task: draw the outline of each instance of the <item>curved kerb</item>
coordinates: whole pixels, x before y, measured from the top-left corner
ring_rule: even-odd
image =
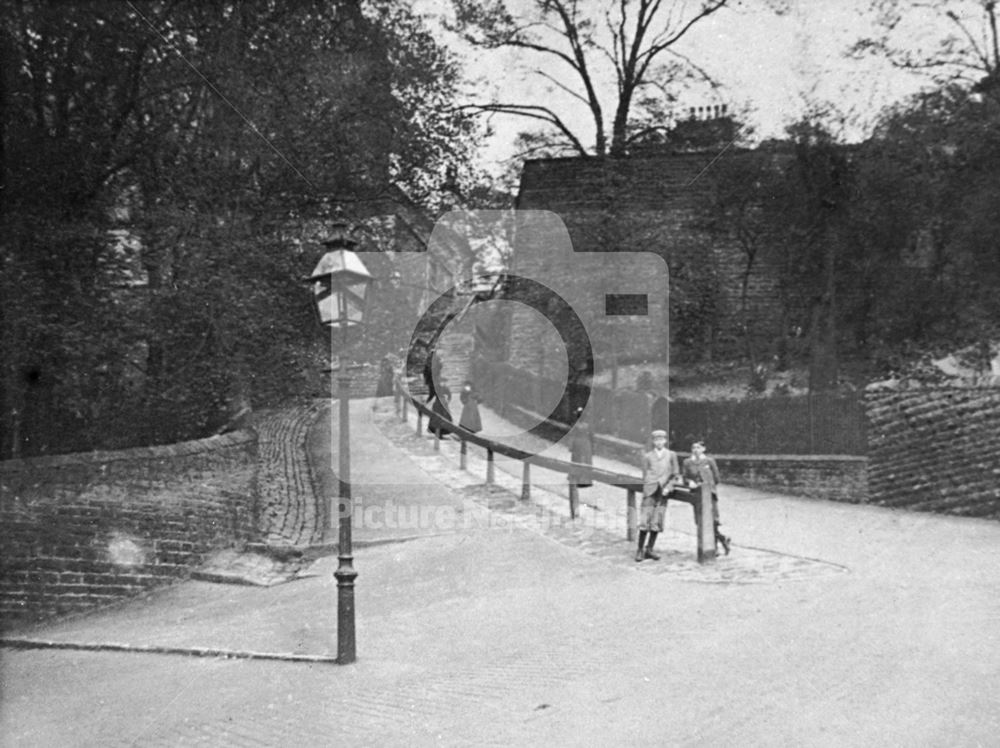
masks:
[[[0,638],[0,647],[19,650],[38,649],[51,649],[104,652],[126,652],[130,653],[175,655],[229,659],[245,659],[334,664],[338,662],[334,655],[308,655],[304,654],[260,652],[217,648],[179,647],[152,645],[133,645],[117,643],[88,643],[17,638]]]

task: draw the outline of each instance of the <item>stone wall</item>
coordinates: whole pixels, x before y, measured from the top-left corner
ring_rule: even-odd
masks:
[[[923,387],[910,389],[871,389],[865,394],[869,421],[870,493],[872,502],[884,505],[970,516],[1000,518],[1000,387]]]
[[[716,455],[717,460],[724,482],[762,490],[769,490],[801,496],[855,503],[866,503],[868,494],[868,459],[860,456],[828,455]]]
[[[240,432],[172,445],[120,451],[86,453],[0,462],[0,613],[5,626],[88,609],[183,578],[211,552],[256,540],[257,438],[252,432]]]

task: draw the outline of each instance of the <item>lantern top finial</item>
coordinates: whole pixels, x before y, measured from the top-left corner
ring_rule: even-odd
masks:
[[[330,250],[345,249],[351,250],[359,244],[358,240],[354,238],[351,225],[345,216],[342,206],[338,205],[335,210],[327,232],[327,237],[321,243]]]

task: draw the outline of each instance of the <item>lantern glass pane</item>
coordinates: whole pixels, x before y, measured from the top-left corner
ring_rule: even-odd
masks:
[[[370,284],[368,279],[365,279],[358,282],[351,284],[350,288],[351,292],[357,296],[361,301],[363,303]]]
[[[362,324],[365,307],[365,298],[372,279],[360,258],[353,252],[340,249],[326,253],[320,261],[313,273],[313,289],[322,324],[338,328],[347,328]]]
[[[337,315],[336,299],[331,294],[321,298],[317,298],[317,305],[321,323],[326,324],[331,324]]]

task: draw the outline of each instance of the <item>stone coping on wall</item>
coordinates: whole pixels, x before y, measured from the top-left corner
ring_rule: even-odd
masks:
[[[0,473],[9,473],[65,467],[76,465],[88,465],[140,460],[163,460],[243,445],[256,440],[255,434],[248,430],[242,430],[178,443],[118,450],[95,451],[31,457],[0,461]]]
[[[737,462],[741,461],[752,462],[784,462],[803,465],[827,462],[842,464],[849,464],[864,465],[868,463],[868,457],[856,455],[828,455],[820,454],[812,455],[790,454],[712,454],[717,459],[724,459]]]

